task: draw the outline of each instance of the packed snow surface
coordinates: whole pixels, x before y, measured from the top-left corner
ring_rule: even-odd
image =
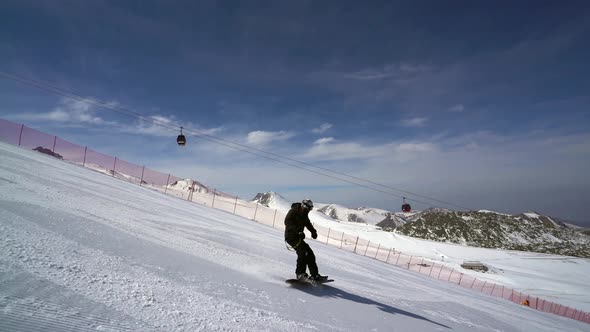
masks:
[[[295,254],[285,248],[282,232],[256,222],[170,196],[41,154],[0,143],[0,303],[0,331],[117,331],[121,330],[160,331],[494,331],[588,331],[588,324],[541,312],[500,299],[485,295],[310,240],[317,257],[321,272],[337,280],[333,283],[315,287],[295,288],[284,282],[294,274]]]

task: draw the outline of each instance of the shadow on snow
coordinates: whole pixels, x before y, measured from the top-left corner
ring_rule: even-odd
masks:
[[[350,293],[332,286],[325,285],[314,286],[310,284],[305,285],[303,284],[291,284],[291,287],[298,289],[314,296],[334,298],[339,298],[363,304],[375,305],[382,311],[392,314],[399,314],[426,321],[439,326],[450,329],[450,327],[433,321],[425,317],[375,301],[355,294]]]

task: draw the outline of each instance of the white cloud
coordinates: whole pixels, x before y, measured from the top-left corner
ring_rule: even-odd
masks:
[[[326,160],[336,160],[359,159],[373,158],[380,154],[380,147],[366,147],[358,143],[353,142],[345,143],[331,143],[326,140],[318,144],[315,144],[305,152],[304,156],[309,159]]]
[[[399,69],[401,72],[408,73],[419,73],[431,70],[431,67],[427,65],[420,65],[404,63],[399,64]]]
[[[121,126],[121,131],[123,132],[144,135],[167,137],[176,136],[180,133],[180,126],[182,125],[184,128],[183,134],[187,136],[199,133],[201,134],[212,135],[224,129],[222,127],[210,128],[200,128],[191,122],[179,124],[181,123],[173,116],[152,115],[152,116],[144,117],[146,121],[139,120],[134,124],[126,126]]]
[[[312,129],[312,132],[318,134],[324,133],[324,132],[333,127],[333,125],[329,123],[324,123],[318,128],[316,128]]]
[[[448,109],[450,112],[454,112],[459,113],[464,111],[465,109],[464,105],[460,104],[458,104],[453,106]]]
[[[396,147],[396,151],[399,152],[431,152],[436,150],[436,145],[432,143],[424,142],[422,143],[401,143]]]
[[[169,137],[178,135],[180,131],[180,127],[175,124],[172,118],[168,118],[161,116],[152,116],[146,117],[146,121],[139,120],[135,123],[130,125],[121,127],[121,131],[123,132],[142,135]],[[177,127],[179,131],[175,131],[168,127],[172,126]],[[155,123],[151,121],[157,121]]]
[[[58,105],[54,107],[52,111],[47,112],[27,113],[21,113],[11,118],[30,121],[48,121],[64,123],[87,124],[101,125],[103,124],[109,124],[100,117],[95,115],[96,111],[96,107],[90,99],[78,100],[67,98],[62,98]],[[117,105],[113,101],[110,105]]]
[[[353,159],[370,160],[378,160],[395,158],[401,160],[408,160],[416,157],[416,155],[436,151],[436,144],[425,142],[407,142],[401,143],[397,142],[375,145],[366,145],[356,142],[339,142],[332,137],[325,137],[315,141],[312,147],[305,151],[303,156],[308,159],[327,160],[349,160]]]
[[[336,140],[332,137],[324,137],[326,138],[321,138],[315,141],[313,144],[319,145],[322,144],[326,144],[332,142],[333,142]]]
[[[420,117],[416,117],[414,118],[406,119],[402,120],[402,125],[406,127],[421,127],[425,126],[425,125],[428,120],[428,118]]]
[[[360,80],[372,80],[391,79],[395,79],[404,81],[421,73],[431,70],[431,67],[427,65],[404,63],[403,62],[398,64],[389,64],[379,68],[368,68],[348,74],[344,75],[345,77]]]
[[[258,146],[264,146],[269,144],[274,141],[283,141],[291,138],[296,135],[290,132],[284,131],[273,132],[265,131],[253,131],[247,134],[247,143],[251,145]]]

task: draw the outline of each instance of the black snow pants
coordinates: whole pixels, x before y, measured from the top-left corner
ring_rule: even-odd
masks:
[[[309,269],[310,275],[314,276],[318,274],[318,267],[316,263],[316,259],[314,253],[308,244],[302,239],[299,244],[295,243],[294,244],[288,243],[292,246],[295,246],[294,250],[295,249],[298,256],[297,258],[296,275],[306,272],[307,266]]]

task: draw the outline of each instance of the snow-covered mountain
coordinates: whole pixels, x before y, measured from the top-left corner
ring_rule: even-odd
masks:
[[[395,213],[386,210],[366,207],[361,207],[354,209],[346,207],[341,205],[320,203],[314,202],[315,206],[315,211],[321,213],[337,222],[344,222],[359,223],[371,225],[376,225],[386,220],[398,227],[406,223],[404,219]],[[251,201],[271,208],[286,212],[290,209],[292,202],[288,202],[284,197],[277,193],[272,191],[264,193],[258,193]]]
[[[388,215],[391,215],[391,212],[380,209],[361,207],[354,209],[335,204],[322,205],[324,206],[319,207],[318,211],[327,215],[336,220],[363,223],[374,225],[387,218]]]
[[[194,193],[212,194],[215,192],[216,195],[227,197],[232,197],[231,195],[218,191],[195,180],[189,179],[182,180],[178,180],[168,186],[168,190],[175,190],[185,192],[189,192],[192,187]]]
[[[431,240],[455,243],[477,247],[494,248],[549,253],[590,258],[590,236],[584,233],[582,228],[574,228],[547,216],[532,212],[528,212],[517,215],[508,215],[485,210],[477,211],[461,212],[442,209],[428,209],[408,218],[408,223],[397,229],[400,234]]]
[[[287,201],[284,197],[277,193],[272,191],[262,193],[258,193],[251,201],[251,202],[260,204],[264,206],[268,207],[272,209],[276,209],[283,212],[287,212],[290,208],[292,203]]]
[[[584,257],[590,257],[590,238],[588,230],[550,217],[531,212],[522,213],[514,216],[486,210],[463,212],[439,208],[433,208],[422,211],[407,213],[365,207],[354,209],[335,204],[316,203],[315,217],[325,215],[324,219],[333,221],[371,225],[379,227],[384,231],[396,231],[401,234],[423,239],[455,243],[475,247],[493,248],[526,251]],[[292,204],[277,192],[258,193],[251,201],[286,213]]]

